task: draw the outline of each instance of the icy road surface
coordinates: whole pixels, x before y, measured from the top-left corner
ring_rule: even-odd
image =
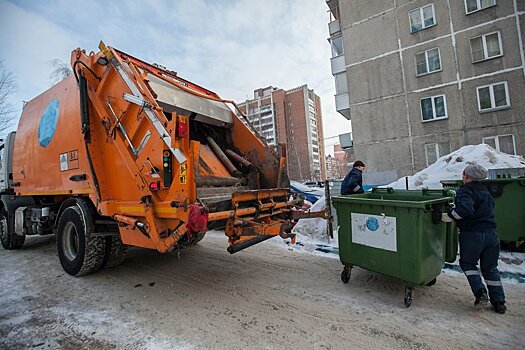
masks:
[[[132,249],[124,265],[81,278],[74,278],[64,273],[57,259],[54,237],[29,238],[21,251],[0,251],[0,349],[84,349],[203,349],[283,349],[444,349],[467,348],[516,349],[525,345],[525,284],[504,282],[509,308],[506,315],[498,315],[489,308],[476,309],[464,276],[458,273],[441,274],[435,286],[416,288],[411,308],[403,306],[403,285],[395,280],[354,267],[349,285],[340,281],[341,264],[338,259],[294,249],[268,241],[234,255],[226,253],[227,240],[221,233],[211,233],[197,246],[180,253],[162,254],[146,250]]]

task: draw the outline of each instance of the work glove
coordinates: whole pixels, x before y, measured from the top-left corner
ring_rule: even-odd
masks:
[[[442,213],[441,220],[442,221],[448,223],[452,222],[452,220],[450,216],[449,217],[448,213]]]

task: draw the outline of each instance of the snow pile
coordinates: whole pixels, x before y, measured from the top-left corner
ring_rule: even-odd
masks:
[[[510,155],[505,153],[500,152],[485,144],[469,145],[440,158],[433,164],[408,178],[409,189],[417,189],[421,188],[442,189],[441,180],[460,180],[462,172],[467,165],[472,164],[478,164],[488,169],[517,168],[525,167],[525,159],[521,156]],[[401,189],[405,189],[405,176],[396,181],[385,186]]]

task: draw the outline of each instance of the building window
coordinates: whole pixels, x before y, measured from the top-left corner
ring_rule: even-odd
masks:
[[[515,139],[513,134],[506,135],[501,135],[490,137],[486,137],[482,139],[483,143],[488,145],[501,152],[509,154],[516,155]]]
[[[331,41],[332,51],[332,57],[336,57],[344,54],[343,44],[343,40],[341,35],[337,35],[339,36],[332,37],[330,41]]]
[[[465,0],[465,7],[466,13],[467,15],[476,12],[496,5],[496,0]]]
[[[490,33],[483,35],[470,39],[470,42],[472,58],[473,63],[482,61],[501,56],[503,55],[503,52],[501,42],[501,35],[499,31],[498,32]]]
[[[447,118],[447,114],[446,101],[445,95],[438,95],[440,96],[435,96],[421,99],[420,103],[421,107],[422,119],[424,122],[434,120],[443,119]]]
[[[425,144],[426,162],[427,166],[428,166],[436,162],[439,157],[439,151],[438,144],[436,143]]]
[[[510,107],[510,104],[508,90],[508,86],[507,81],[478,87],[477,86],[478,108],[480,112],[501,109],[505,108]]]
[[[345,72],[338,74],[334,75],[335,81],[336,94],[340,94],[348,92],[348,88],[346,72]]]
[[[428,166],[436,162],[442,156],[450,153],[450,145],[447,141],[446,143],[433,143],[425,144],[426,163],[427,165]]]
[[[411,33],[413,33],[430,27],[436,25],[435,16],[434,4],[430,4],[425,6],[418,8],[409,12],[410,28]]]
[[[433,49],[429,50],[419,53],[415,55],[416,67],[416,75],[419,76],[439,71],[442,69],[440,61],[440,52],[438,47]]]

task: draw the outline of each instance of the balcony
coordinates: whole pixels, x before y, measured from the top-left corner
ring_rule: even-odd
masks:
[[[343,94],[339,94],[335,95],[335,98],[336,110],[347,119],[350,120],[350,103],[349,94],[347,93],[341,93]]]
[[[346,70],[345,63],[345,59],[344,55],[340,55],[335,57],[331,58],[331,67],[332,75],[335,75],[339,73],[347,71]]]
[[[335,33],[340,32],[340,25],[339,20],[336,19],[329,23],[329,30],[330,36],[334,35]]]
[[[326,3],[334,17],[338,18],[338,12],[339,4],[339,0],[326,0]]]

